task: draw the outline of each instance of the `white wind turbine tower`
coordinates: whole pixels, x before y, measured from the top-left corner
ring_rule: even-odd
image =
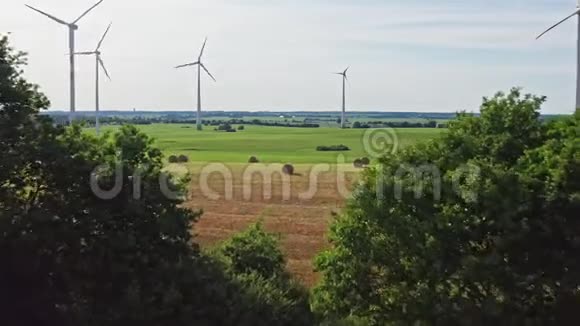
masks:
[[[111,80],[110,76],[107,70],[101,57],[100,49],[103,42],[106,36],[110,29],[111,25],[110,23],[105,32],[98,43],[96,48],[94,51],[86,52],[79,52],[74,54],[81,55],[95,55],[96,64],[95,69],[96,67],[95,91],[96,99],[95,98],[96,114],[95,120],[96,126],[96,134],[99,135],[100,129],[99,117],[100,105],[99,82],[99,68],[102,68],[105,74],[109,80]]]
[[[562,20],[555,24],[539,35],[536,39],[538,39],[550,31],[574,16],[578,16],[578,33],[577,38],[578,36],[577,45],[577,74],[576,79],[577,77],[576,88],[576,109],[580,109],[580,0],[578,2],[576,11]]]
[[[342,103],[341,124],[341,128],[344,129],[346,124],[346,119],[345,115],[346,107],[346,81],[348,80],[347,75],[347,71],[348,71],[350,67],[348,67],[343,71],[345,72],[333,73],[342,76]]]
[[[75,74],[75,33],[78,28],[77,23],[86,15],[105,0],[101,0],[87,10],[75,20],[71,23],[68,23],[47,13],[28,5],[25,5],[29,8],[41,14],[46,16],[60,24],[67,26],[69,30],[69,50],[70,72],[70,109],[69,122],[72,122],[74,113],[76,110],[76,97]]]
[[[215,82],[216,80],[201,61],[206,44],[207,37],[204,42],[197,61],[196,62],[180,65],[174,68],[181,68],[191,66],[198,66],[197,75],[197,116],[196,118],[197,130],[202,130],[201,123],[201,69],[203,69]]]

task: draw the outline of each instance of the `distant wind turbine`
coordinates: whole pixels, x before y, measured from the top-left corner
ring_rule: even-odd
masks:
[[[79,52],[74,54],[81,55],[95,55],[96,63],[95,93],[96,97],[95,103],[96,109],[96,115],[95,119],[96,127],[96,134],[99,135],[100,129],[99,117],[100,105],[99,82],[99,68],[102,68],[105,74],[109,80],[111,80],[110,76],[107,70],[101,57],[100,49],[103,42],[110,29],[111,25],[110,23],[105,32],[98,43],[96,48],[94,51],[86,52]]]
[[[180,68],[192,66],[198,66],[197,75],[197,116],[196,118],[197,130],[202,130],[201,121],[201,69],[203,69],[215,82],[216,80],[201,61],[206,44],[207,37],[204,42],[198,58],[196,62],[180,65],[174,68]]]
[[[555,24],[539,35],[536,39],[538,39],[550,31],[574,16],[578,16],[578,33],[577,38],[578,36],[577,45],[577,74],[576,79],[577,77],[576,88],[576,109],[580,109],[580,0],[578,2],[576,11],[562,20]]]
[[[70,72],[70,109],[69,122],[72,122],[74,113],[76,110],[76,102],[75,69],[75,33],[78,28],[77,23],[85,16],[96,7],[101,4],[105,0],[101,0],[87,10],[75,20],[72,23],[68,23],[47,13],[28,5],[25,5],[29,8],[41,14],[46,16],[60,24],[67,26],[69,29],[69,50]]]
[[[341,128],[345,129],[346,123],[346,119],[345,115],[346,107],[346,81],[348,80],[347,75],[347,71],[348,71],[350,67],[347,67],[343,72],[333,73],[342,76],[342,103],[341,124]]]

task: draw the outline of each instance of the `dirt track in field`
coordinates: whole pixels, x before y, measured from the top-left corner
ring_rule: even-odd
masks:
[[[190,191],[191,198],[185,206],[195,209],[201,209],[205,212],[195,227],[196,241],[206,248],[216,245],[260,219],[268,231],[279,234],[287,260],[288,268],[294,276],[308,286],[314,285],[318,278],[313,269],[313,257],[328,246],[326,236],[333,212],[338,214],[345,203],[344,190],[351,190],[358,176],[356,172],[345,173],[345,178],[337,178],[336,166],[331,171],[319,173],[315,179],[311,173],[312,165],[298,165],[289,183],[290,197],[284,197],[282,175],[273,174],[271,191],[264,190],[263,179],[258,172],[244,181],[244,173],[246,165],[230,165],[231,177],[218,173],[203,173],[200,165],[193,170]],[[221,198],[210,198],[201,181],[205,178],[211,193]],[[225,185],[231,183],[231,198],[225,198]],[[304,196],[308,189],[312,189],[316,183],[316,189],[313,196]],[[265,193],[270,193],[272,198],[264,198]]]

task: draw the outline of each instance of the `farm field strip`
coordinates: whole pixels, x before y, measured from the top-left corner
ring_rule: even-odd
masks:
[[[343,190],[352,190],[360,176],[361,169],[354,169],[352,163],[354,159],[367,156],[363,142],[365,129],[299,128],[269,127],[246,125],[245,130],[234,133],[217,132],[207,127],[204,131],[198,133],[192,125],[163,124],[137,126],[156,140],[155,145],[161,149],[166,156],[186,154],[191,162],[183,164],[168,164],[167,170],[178,175],[189,174],[191,178],[189,196],[184,206],[195,210],[201,209],[204,214],[194,227],[195,240],[204,248],[210,248],[248,227],[252,223],[261,220],[267,230],[279,235],[283,251],[286,255],[288,269],[294,276],[308,286],[314,285],[318,277],[313,270],[313,258],[328,246],[326,235],[334,214],[340,213],[348,197]],[[436,137],[441,133],[442,129],[397,129],[396,134],[399,148]],[[279,164],[288,163],[294,164],[296,174],[290,177],[290,197],[284,197],[284,185]],[[347,145],[351,150],[347,152],[317,152],[316,147],[320,145],[340,145]],[[330,169],[311,178],[311,172],[322,165]],[[247,164],[248,158],[254,154],[261,161],[257,164]],[[313,186],[314,181],[316,190],[310,197],[300,196]],[[249,169],[259,170],[244,182],[244,174]],[[271,177],[271,192],[267,192],[264,183]],[[226,185],[231,191],[231,198],[226,198]],[[106,129],[115,130],[116,126],[107,126]],[[219,197],[212,199],[208,192]],[[251,188],[249,196],[244,193]]]
[[[161,149],[167,155],[187,155],[192,162],[247,163],[250,156],[255,155],[262,163],[277,163],[310,164],[323,163],[336,164],[339,160],[339,155],[344,156],[345,162],[349,163],[360,157],[368,156],[363,143],[365,133],[368,129],[306,128],[293,128],[246,125],[244,130],[233,133],[220,132],[214,131],[212,127],[207,127],[201,132],[196,131],[193,125],[187,124],[153,124],[137,126],[149,135],[156,139],[155,145]],[[444,129],[410,128],[408,129],[393,129],[396,133],[399,147],[404,147],[426,139],[431,139],[442,133]],[[345,152],[316,152],[316,147],[320,145],[327,146],[341,144],[348,146],[352,150]],[[103,130],[115,130],[118,126],[105,126]]]

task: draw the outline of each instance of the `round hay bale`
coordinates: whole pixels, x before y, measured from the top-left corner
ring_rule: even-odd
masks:
[[[358,159],[358,158],[354,160],[353,165],[356,168],[362,168],[363,166],[362,161],[361,163],[361,159]]]
[[[185,155],[179,155],[178,160],[179,163],[185,163],[189,161],[189,158]]]
[[[169,163],[178,163],[178,157],[175,155],[170,155],[168,159]]]
[[[285,174],[289,175],[293,175],[294,173],[294,168],[292,164],[285,164],[283,167],[282,172]]]
[[[257,157],[253,156],[251,156],[248,161],[250,163],[259,163],[259,161]]]
[[[368,157],[364,157],[360,159],[360,160],[362,164],[362,165],[367,166],[370,164],[370,159]]]

